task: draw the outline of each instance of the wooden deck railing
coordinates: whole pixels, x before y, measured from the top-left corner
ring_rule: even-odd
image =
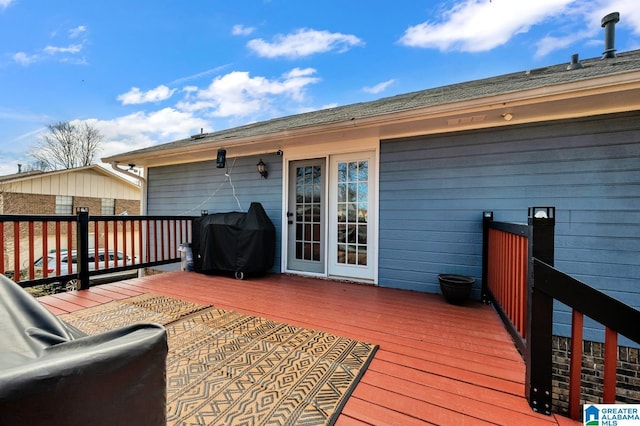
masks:
[[[572,308],[572,323],[569,408],[570,416],[574,419],[578,419],[580,415],[580,407],[583,336],[583,319],[585,315],[605,326],[604,362],[602,403],[615,403],[616,398],[617,368],[617,338],[619,333],[640,344],[640,311],[633,308],[565,274],[540,260],[534,259],[535,290],[548,299],[554,299],[566,304]]]
[[[486,301],[490,294],[497,309],[520,351],[524,354],[526,333],[527,280],[528,262],[528,226],[510,223],[485,221],[487,240],[487,258],[491,260],[487,265],[486,277],[483,281],[484,288],[483,297]]]
[[[0,215],[0,271],[24,287],[75,280],[79,280],[81,288],[88,288],[91,276],[137,269],[180,261],[179,245],[191,241],[191,222],[195,217],[173,216],[91,216],[81,208],[76,216]]]
[[[583,315],[588,316],[605,326],[605,359],[603,383],[603,403],[615,403],[616,394],[617,336],[619,332],[640,345],[640,311],[633,308],[553,268],[554,247],[555,207],[531,207],[529,211],[528,225],[523,225],[493,221],[493,212],[484,212],[483,279],[483,300],[493,304],[512,336],[526,363],[526,395],[530,405],[536,411],[551,415],[552,403],[552,344],[553,304],[556,299],[572,308],[571,359],[569,381],[569,413],[574,420],[580,417],[580,406],[583,336]]]

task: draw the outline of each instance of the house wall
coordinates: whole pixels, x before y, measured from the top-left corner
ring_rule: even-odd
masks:
[[[89,169],[84,170],[42,174],[4,184],[4,190],[7,192],[33,194],[66,195],[71,196],[81,196],[93,198],[112,198],[117,199],[140,200],[140,189],[132,184]]]
[[[260,202],[276,228],[276,257],[272,271],[280,272],[281,259],[282,185],[282,157],[270,154],[261,156],[234,158],[227,157],[227,168],[217,169],[215,161],[211,161],[151,168],[148,170],[147,211],[148,215],[174,215],[199,216],[202,210],[208,210],[210,214],[234,211],[242,211],[246,212],[252,202]],[[263,179],[258,175],[256,165],[261,158],[266,163],[269,174],[267,179]]]
[[[640,139],[640,112],[534,125],[512,126],[499,129],[465,132],[409,139],[381,141],[380,160],[380,240],[379,285],[439,293],[437,274],[454,273],[474,276],[476,280],[475,297],[479,296],[481,274],[482,211],[494,211],[494,220],[526,223],[528,206],[556,206],[555,265],[561,270],[635,307],[640,308]],[[557,303],[554,316],[554,333],[567,336],[569,332],[570,313]],[[600,327],[586,320],[585,338],[600,341],[602,337]]]
[[[55,214],[56,208],[56,195],[50,195],[23,193],[2,193],[3,202],[1,214],[37,214],[42,215]],[[72,211],[75,213],[77,207],[88,207],[90,215],[94,216],[98,216],[102,215],[102,198],[74,196]],[[116,215],[126,212],[131,215],[140,215],[140,203],[139,199],[134,200],[126,199],[115,199],[115,213]]]

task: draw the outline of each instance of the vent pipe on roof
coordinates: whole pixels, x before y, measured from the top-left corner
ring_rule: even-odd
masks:
[[[579,69],[583,67],[579,60],[579,54],[573,54],[571,57],[571,61],[569,65],[568,65],[566,69],[568,70],[572,70]]]
[[[620,17],[619,12],[614,12],[609,14],[602,18],[601,22],[601,26],[605,29],[605,48],[602,59],[612,58],[616,58],[615,39],[615,24],[620,21]]]
[[[21,173],[22,164],[17,164],[18,168],[18,173]]]

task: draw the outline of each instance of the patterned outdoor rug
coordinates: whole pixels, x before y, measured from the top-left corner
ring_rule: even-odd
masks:
[[[164,324],[168,332],[169,350],[167,361],[167,424],[183,425],[318,425],[333,424],[375,353],[377,346],[327,333],[157,295],[146,294],[59,316],[88,335],[138,322],[154,322]]]

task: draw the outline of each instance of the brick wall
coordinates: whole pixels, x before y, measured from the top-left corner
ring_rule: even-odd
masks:
[[[85,197],[73,196],[73,214],[75,214],[77,207],[84,207],[88,208],[89,214],[91,216],[96,215],[101,215],[102,205],[102,198],[97,198]]]
[[[115,208],[116,214],[120,214],[126,211],[130,215],[141,215],[140,208],[140,201],[136,200],[126,200],[116,199],[115,204]]]
[[[44,215],[55,214],[55,203],[56,197],[52,195],[28,194],[14,193],[7,192],[3,194],[4,201],[3,205],[4,209],[4,214],[35,214]]]
[[[584,341],[583,346],[581,390],[581,404],[590,403],[602,403],[603,385],[604,343]],[[616,403],[640,404],[640,370],[639,349],[620,346],[618,349]],[[566,337],[553,336],[553,380],[552,378],[554,412],[568,415],[569,384],[569,363],[571,352],[570,347],[571,339]]]
[[[50,195],[12,193],[8,192],[3,194],[3,214],[26,214],[51,215],[55,214],[56,196]],[[73,209],[71,214],[74,215],[77,207],[88,207],[90,215],[96,216],[101,215],[102,207],[102,198],[84,197],[73,197]],[[115,214],[117,215],[126,211],[131,215],[140,215],[140,204],[139,200],[129,200],[115,199]]]

